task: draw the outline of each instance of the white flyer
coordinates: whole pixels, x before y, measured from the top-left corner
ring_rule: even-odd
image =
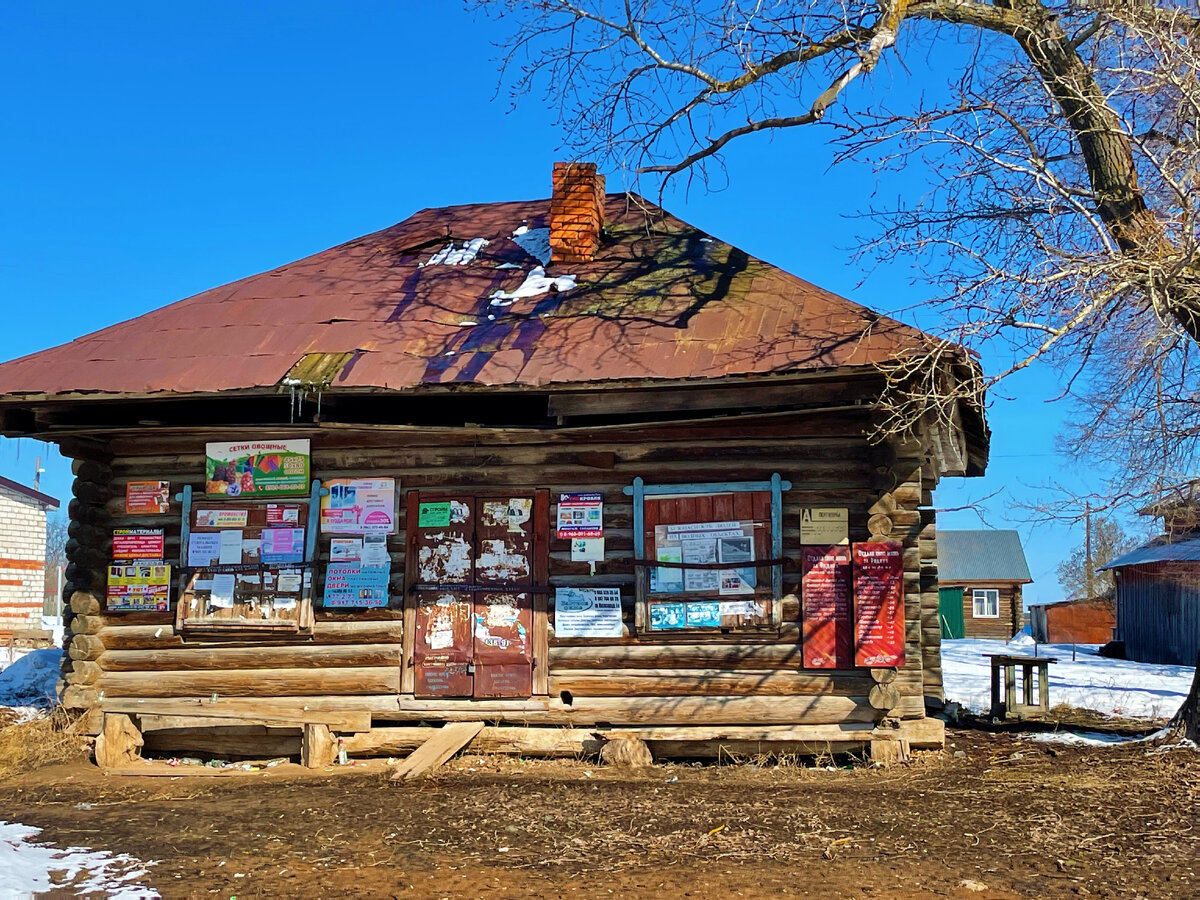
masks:
[[[621,597],[619,588],[560,588],[555,590],[554,619],[555,637],[603,638],[622,637]]]

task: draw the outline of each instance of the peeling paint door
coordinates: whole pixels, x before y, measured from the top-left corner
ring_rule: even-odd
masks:
[[[416,592],[415,638],[413,659],[415,671],[414,695],[423,698],[446,697],[471,697],[473,690],[472,593],[468,588],[473,584],[474,564],[474,500],[468,497],[446,500],[450,508],[448,525],[416,529],[418,581],[423,587]]]
[[[416,576],[413,663],[413,692],[417,698],[527,698],[532,695],[534,658],[532,592],[535,563],[533,497],[494,499],[459,497],[435,502],[450,505],[449,525],[416,526],[414,537]]]
[[[526,698],[532,695],[532,609],[530,592],[517,590],[520,586],[532,586],[534,548],[532,514],[533,498],[509,498],[501,500],[480,500],[476,530],[477,544],[476,581],[481,590],[476,594],[474,633],[475,672],[474,696],[478,698]],[[481,589],[493,586],[502,589],[492,592]]]

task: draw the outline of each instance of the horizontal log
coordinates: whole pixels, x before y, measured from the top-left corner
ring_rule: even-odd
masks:
[[[92,592],[75,591],[70,598],[70,607],[73,612],[79,615],[93,615],[101,612],[101,605],[99,600]]]
[[[225,670],[358,667],[400,666],[400,644],[365,644],[331,645],[291,644],[280,646],[225,647],[187,647],[176,649],[124,650],[107,650],[98,658],[99,665],[107,672],[122,672],[186,670]]]
[[[106,697],[97,703],[106,711],[124,712],[140,716],[147,715],[178,716],[198,715],[245,719],[269,716],[278,716],[315,721],[340,721],[339,717],[365,714],[371,717],[390,716],[394,719],[399,707],[395,692],[376,695],[327,695],[312,697],[245,698],[220,696],[215,701],[209,696],[195,695],[177,698],[129,697]],[[360,719],[354,718],[353,723],[359,723]]]
[[[551,647],[550,652],[550,671],[553,676],[574,669],[666,669],[670,668],[757,669],[798,668],[802,660],[802,648],[796,643],[784,644],[633,644],[628,645]]]
[[[240,641],[234,632],[222,641],[189,638],[185,641],[170,625],[129,625],[107,624],[98,629],[98,636],[109,650],[146,650],[191,647],[270,646],[263,639],[243,637]],[[402,641],[403,621],[398,619],[360,621],[352,619],[326,620],[319,619],[314,623],[312,636],[293,635],[285,639],[304,645],[373,644],[389,643],[398,644]],[[106,619],[119,619],[114,615]],[[275,641],[284,639],[271,638]]]
[[[95,635],[87,635],[79,634],[70,638],[67,649],[68,655],[71,659],[80,660],[95,660],[104,652],[105,647],[100,637]]]
[[[549,683],[551,695],[568,692],[575,700],[594,697],[666,697],[708,695],[725,696],[850,696],[866,694],[874,684],[867,675],[832,678],[824,674],[814,675],[785,671],[729,672],[718,669],[653,669],[641,670],[619,669],[588,669],[551,673]]]
[[[315,669],[301,668],[203,671],[105,672],[96,684],[106,697],[182,697],[214,694],[233,697],[261,697],[375,694],[399,691],[399,668],[395,666]]]
[[[706,725],[829,724],[876,721],[880,715],[867,704],[865,696],[853,697],[824,696],[788,697],[733,696],[729,697],[622,698],[584,698],[575,700],[571,707],[571,721],[577,724],[603,722],[613,726],[649,724],[659,725],[678,724]]]
[[[95,662],[79,661],[70,660],[71,666],[65,673],[66,682],[70,685],[92,685],[98,682],[103,672],[100,666]]]
[[[468,752],[519,755],[529,757],[553,757],[595,755],[604,742],[594,731],[583,729],[544,727],[485,727],[466,748]],[[407,727],[380,727],[364,733],[341,738],[340,746],[351,756],[399,756],[413,751],[441,729],[429,726],[411,726]]]
[[[156,753],[187,754],[199,755],[203,758],[267,759],[274,757],[293,757],[300,754],[300,729],[282,729],[248,726],[230,729],[189,728],[146,732],[143,736],[145,750]],[[188,769],[180,768],[179,775],[189,775]]]
[[[323,724],[338,732],[369,732],[371,725],[370,712],[343,712],[324,710],[305,710],[299,708],[269,712],[248,712],[238,711],[228,712],[224,715],[210,715],[198,714],[194,708],[187,714],[165,714],[143,713],[137,714],[139,725],[144,732],[157,730],[187,728],[205,728],[209,729],[233,726],[255,725],[279,728],[300,728],[307,724]]]

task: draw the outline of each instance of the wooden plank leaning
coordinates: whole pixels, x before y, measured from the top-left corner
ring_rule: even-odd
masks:
[[[479,721],[450,723],[439,729],[417,749],[402,761],[392,776],[392,781],[411,780],[425,776],[439,767],[478,736],[485,724]]]

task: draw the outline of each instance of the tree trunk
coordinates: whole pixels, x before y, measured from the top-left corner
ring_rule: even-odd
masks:
[[[1173,743],[1187,740],[1200,745],[1200,655],[1198,655],[1194,676],[1189,692],[1180,708],[1169,722],[1164,742]]]

